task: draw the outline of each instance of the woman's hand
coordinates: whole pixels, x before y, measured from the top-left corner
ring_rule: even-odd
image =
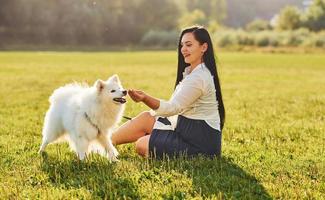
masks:
[[[138,102],[143,102],[147,95],[142,91],[138,90],[129,89],[128,91],[128,95],[130,96],[133,101]]]
[[[157,109],[159,108],[160,104],[160,100],[157,99],[148,95],[142,91],[138,90],[129,89],[128,92],[128,94],[133,101],[138,102],[142,102],[152,109],[156,110]]]

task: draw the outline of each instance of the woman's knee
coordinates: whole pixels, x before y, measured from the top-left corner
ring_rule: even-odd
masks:
[[[140,138],[136,141],[135,145],[136,151],[140,156],[144,157],[148,157],[149,151],[149,140],[150,136],[145,136]]]
[[[149,111],[145,111],[143,112],[138,115],[138,119],[141,124],[143,124],[143,131],[149,134],[151,133],[155,120],[155,117],[151,115]]]
[[[144,111],[140,113],[139,116],[141,119],[148,120],[154,120],[154,118],[150,113],[149,111]]]

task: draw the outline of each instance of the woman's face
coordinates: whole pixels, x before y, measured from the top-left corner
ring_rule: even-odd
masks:
[[[194,33],[185,33],[182,38],[181,41],[181,52],[184,57],[185,63],[187,63],[193,65],[197,65],[201,63],[202,61],[202,57],[204,53],[207,49],[207,43],[205,43],[201,45],[195,38],[193,34]]]

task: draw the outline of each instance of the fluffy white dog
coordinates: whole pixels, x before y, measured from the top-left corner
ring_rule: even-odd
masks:
[[[118,153],[111,140],[112,129],[120,122],[124,109],[125,97],[128,93],[123,88],[117,75],[112,75],[107,81],[97,80],[92,87],[75,83],[66,85],[55,90],[49,99],[50,103],[50,107],[46,114],[42,133],[43,137],[42,143],[39,152],[43,152],[46,146],[51,143],[56,141],[63,136],[67,135],[70,146],[77,154],[82,161],[91,150],[90,145],[93,141],[98,143],[106,150],[109,161],[116,161],[117,159]]]

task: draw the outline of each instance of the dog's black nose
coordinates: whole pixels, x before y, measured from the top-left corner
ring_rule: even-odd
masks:
[[[127,95],[127,91],[125,89],[123,92],[122,90],[123,95]]]

